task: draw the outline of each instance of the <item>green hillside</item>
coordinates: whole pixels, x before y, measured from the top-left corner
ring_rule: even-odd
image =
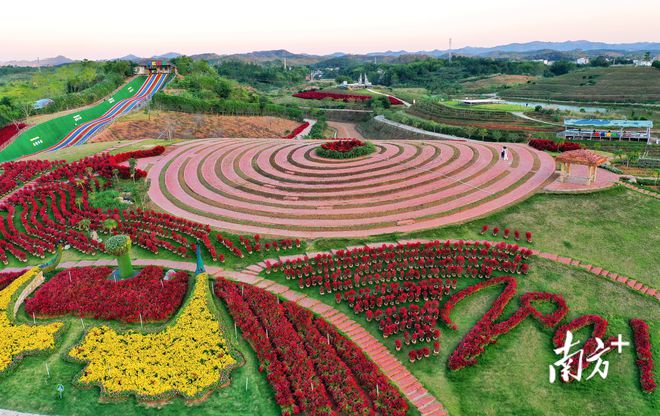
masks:
[[[118,101],[131,97],[138,91],[147,78],[144,77],[137,77],[129,82],[114,94],[106,99],[102,103],[75,113],[53,119],[33,127],[25,131],[4,149],[0,153],[0,162],[9,161],[27,155],[33,154],[45,149],[57,143],[76,126],[99,117],[114,105]],[[73,118],[77,116],[81,117],[77,120]]]
[[[646,67],[610,67],[608,68],[587,68],[556,77],[538,79],[525,84],[501,90],[498,95],[509,98],[546,99],[566,101],[593,102],[638,102],[642,103],[655,102],[660,102],[660,70]]]

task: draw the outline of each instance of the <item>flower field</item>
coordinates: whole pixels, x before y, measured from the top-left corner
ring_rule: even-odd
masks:
[[[217,296],[223,299],[236,323],[257,354],[275,393],[276,400],[284,414],[361,414],[406,415],[408,408],[407,403],[373,363],[350,341],[336,331],[330,324],[294,303],[280,302],[277,297],[254,286],[238,284],[220,278],[216,284],[215,291]]]
[[[180,306],[188,288],[188,276],[186,272],[177,272],[171,280],[164,281],[164,272],[160,267],[147,266],[136,277],[126,280],[114,281],[109,278],[113,269],[106,267],[87,267],[62,270],[38,290],[33,297],[26,300],[26,312],[37,317],[51,317],[71,314],[75,316],[106,320],[117,320],[125,322],[146,322],[167,320]]]
[[[3,290],[5,288],[17,278],[21,276],[27,270],[22,270],[24,271],[14,272],[0,272],[0,290]]]
[[[207,273],[203,273],[195,277],[191,298],[172,323],[159,332],[145,333],[131,330],[121,334],[106,326],[94,327],[87,332],[82,342],[70,350],[69,357],[87,364],[76,381],[84,385],[96,385],[100,387],[102,396],[123,397],[133,394],[141,400],[150,401],[168,400],[177,394],[187,399],[199,398],[226,382],[232,369],[237,366],[237,361],[231,354],[222,329],[215,314],[211,308]]]
[[[294,97],[305,99],[321,100],[326,99],[338,100],[347,102],[350,101],[365,102],[371,100],[372,96],[366,95],[348,94],[340,93],[326,92],[313,90],[309,90],[293,94]]]
[[[92,240],[86,230],[108,235],[120,233],[128,235],[136,245],[154,254],[164,250],[181,257],[192,257],[198,240],[213,261],[224,261],[224,257],[212,241],[209,226],[160,212],[133,208],[105,210],[93,207],[90,202],[90,194],[102,190],[111,189],[116,176],[126,179],[131,179],[131,169],[123,163],[132,158],[138,159],[162,154],[164,149],[161,145],[150,149],[122,153],[112,156],[105,154],[91,156],[72,163],[38,161],[5,163],[0,180],[0,187],[9,193],[20,184],[35,178],[32,186],[22,188],[5,198],[0,204],[0,260],[7,266],[10,256],[24,262],[31,256],[44,259],[47,253],[53,253],[57,242],[63,242],[83,254],[93,255],[106,252],[103,242]],[[136,169],[133,176],[138,179],[146,177],[144,170]],[[228,252],[238,257],[244,257],[239,248]],[[291,246],[280,245],[284,250]]]
[[[8,370],[12,365],[24,356],[29,354],[54,348],[55,344],[55,337],[59,330],[63,327],[63,323],[53,323],[45,325],[14,324],[10,318],[10,308],[13,298],[18,295],[19,290],[35,278],[40,272],[40,268],[36,267],[25,272],[5,288],[0,291],[0,374]]]
[[[529,250],[504,242],[493,244],[486,242],[480,243],[436,241],[428,243],[386,244],[379,247],[368,247],[337,251],[333,254],[317,254],[314,258],[302,257],[275,263],[266,262],[266,273],[297,281],[300,289],[314,288],[323,296],[333,297],[336,303],[346,302],[356,315],[364,315],[368,322],[374,320],[384,339],[391,338],[400,350],[403,342],[408,350],[419,344],[429,345],[440,338],[437,318],[445,316],[451,308],[451,299],[459,300],[454,296],[440,308],[440,301],[457,287],[457,279],[487,279],[469,288],[477,288],[492,284],[490,279],[494,272],[522,274],[528,271],[526,260],[530,254]],[[513,281],[515,295],[515,279],[509,278]]]
[[[23,123],[19,123],[16,125],[12,123],[0,128],[0,149],[14,136],[21,130],[28,126]]]

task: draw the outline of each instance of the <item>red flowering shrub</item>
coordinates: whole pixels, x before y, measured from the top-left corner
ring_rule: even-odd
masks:
[[[444,323],[453,329],[457,329],[456,325],[451,321],[450,314],[455,305],[461,300],[485,288],[499,284],[505,284],[505,288],[490,308],[465,336],[450,356],[448,365],[451,370],[457,370],[464,367],[473,365],[477,363],[477,357],[483,353],[487,345],[495,343],[497,337],[507,333],[513,329],[531,314],[536,317],[543,323],[548,326],[556,325],[567,313],[568,307],[561,296],[547,293],[527,293],[521,297],[521,307],[514,312],[511,316],[503,321],[496,322],[503,312],[510,300],[515,296],[517,284],[516,278],[506,276],[491,279],[466,288],[458,292],[445,302],[440,312],[440,316]],[[545,315],[536,309],[530,301],[552,301],[557,305],[557,309],[549,315]]]
[[[355,414],[372,415],[375,411],[380,414],[405,415],[408,409],[407,404],[400,394],[388,381],[377,366],[365,357],[363,352],[326,322],[294,303],[278,301],[277,297],[259,288],[249,285],[238,284],[219,278],[215,288],[216,295],[224,300],[230,313],[246,339],[250,343],[268,374],[267,378],[275,392],[275,398],[283,413],[296,414]]]
[[[341,139],[339,140],[335,140],[329,141],[321,145],[323,149],[335,151],[340,152],[348,152],[357,147],[363,146],[366,144],[360,140],[356,139]]]
[[[561,152],[576,150],[578,150],[582,148],[582,147],[579,143],[571,142],[563,142],[558,145],[558,151]]]
[[[529,250],[505,243],[432,241],[427,243],[385,244],[379,247],[363,247],[337,251],[333,253],[320,253],[311,258],[303,256],[273,263],[266,261],[266,272],[290,280],[297,281],[300,289],[314,288],[322,295],[333,297],[336,303],[346,303],[356,315],[363,314],[368,322],[375,322],[384,339],[394,337],[394,345],[426,344],[430,347],[440,336],[440,330],[436,326],[440,311],[440,300],[456,288],[459,278],[490,279],[495,269],[511,273],[523,273],[528,269],[525,260],[529,255]]]
[[[653,370],[654,364],[651,348],[649,326],[645,321],[635,318],[630,320],[630,325],[632,329],[637,358],[636,363],[640,372],[640,384],[643,390],[648,393],[652,393],[656,387]]]
[[[597,350],[597,342],[595,338],[599,338],[604,342],[605,346],[610,346],[612,342],[617,339],[613,337],[605,339],[608,323],[605,319],[598,315],[585,315],[559,327],[553,337],[553,345],[558,348],[564,345],[568,330],[573,333],[586,326],[593,325],[592,337],[588,338],[583,345],[584,354],[581,363],[576,361],[571,364],[571,372],[575,373],[579,364],[583,370],[588,368],[591,363],[586,359]]]
[[[343,159],[363,156],[373,152],[375,148],[373,144],[356,139],[341,139],[328,141],[315,150],[319,156],[328,158]]]
[[[25,271],[24,269],[23,271],[15,272],[1,272],[0,275],[0,290],[4,289],[5,288],[10,284],[17,278],[22,275]]]
[[[126,152],[117,154],[112,157],[117,164],[125,162],[132,158],[138,159],[157,156],[163,154],[165,150],[165,146],[155,146],[154,148]]]
[[[310,90],[294,94],[292,95],[297,98],[308,99],[321,100],[326,99],[341,100],[346,102],[351,101],[362,101],[362,102],[371,100],[372,97],[368,95],[362,95],[350,94],[327,92],[320,91],[314,90]]]
[[[482,235],[489,230],[489,225],[485,224],[482,227],[480,234]]]
[[[88,267],[68,269],[58,273],[40,288],[33,297],[26,300],[26,313],[38,316],[48,317],[72,314],[76,316],[107,320],[117,320],[125,322],[139,322],[141,313],[143,322],[167,320],[180,306],[186,293],[188,284],[188,274],[184,272],[177,272],[173,279],[166,281],[162,280],[164,276],[163,269],[155,266],[147,266],[134,278],[117,281],[110,279],[112,269],[108,267]]]
[[[293,139],[294,138],[309,126],[309,122],[304,122],[304,123],[297,127],[288,135],[283,138],[289,139]]]
[[[391,105],[402,105],[404,104],[403,101],[395,97],[391,96],[388,95],[387,98]]]
[[[0,164],[0,197],[4,196],[19,187],[27,183],[36,177],[64,163],[59,161],[53,162],[42,160],[30,160],[28,161],[18,161],[8,162]]]
[[[545,151],[550,151],[554,152],[558,151],[558,147],[557,143],[552,140],[546,139],[533,139],[529,141],[528,145],[538,150]]]
[[[21,130],[28,126],[23,123],[14,124],[12,123],[0,128],[0,149],[6,143]]]

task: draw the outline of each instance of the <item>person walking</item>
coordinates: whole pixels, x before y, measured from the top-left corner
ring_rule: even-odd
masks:
[[[504,146],[501,151],[501,159],[505,161],[508,161],[508,150],[506,146]]]

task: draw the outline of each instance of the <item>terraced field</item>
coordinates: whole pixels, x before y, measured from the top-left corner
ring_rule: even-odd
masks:
[[[236,139],[210,139],[183,143],[165,154],[149,171],[151,186],[149,193],[151,201],[170,213],[226,230],[244,233],[313,238],[322,237],[359,237],[387,233],[419,230],[463,221],[486,214],[525,198],[545,184],[556,168],[550,156],[523,145],[510,145],[511,160],[499,161],[499,147],[493,144],[464,141],[448,141],[428,143],[412,141],[377,142],[377,153],[361,158],[348,160],[328,160],[317,157],[314,151],[321,141],[286,141],[275,139],[252,141]]]
[[[528,84],[524,84],[500,91],[499,94],[504,97],[534,99],[587,102],[660,102],[660,71],[653,68],[629,67],[612,67],[610,68],[592,68],[576,71],[562,76],[547,78],[541,78]]]

